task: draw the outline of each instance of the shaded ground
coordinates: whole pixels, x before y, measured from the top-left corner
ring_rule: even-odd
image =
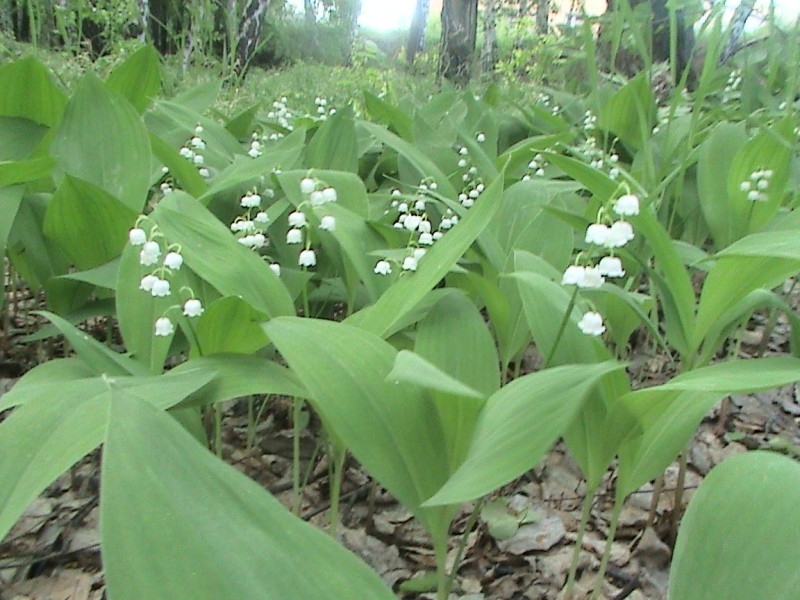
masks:
[[[454,597],[468,599],[556,599],[563,587],[571,558],[584,490],[577,466],[558,444],[538,467],[496,493],[488,502],[476,529],[468,534]],[[105,597],[98,534],[98,486],[100,453],[95,452],[51,485],[0,544],[0,600],[99,600]],[[433,552],[425,533],[406,510],[373,483],[354,461],[350,461],[344,478],[339,535],[342,542],[371,565],[402,598],[434,598],[433,594],[400,591],[401,583],[434,568]],[[765,393],[732,397],[726,410],[716,409],[701,426],[692,441],[684,502],[712,467],[733,454],[759,447],[794,454],[800,446],[800,384]],[[604,588],[605,598],[665,599],[673,535],[674,493],[678,465],[672,465],[664,476],[664,491],[653,507],[653,485],[647,485],[629,498],[622,516]],[[291,476],[292,453],[291,406],[287,400],[229,402],[223,422],[223,452],[227,461],[274,493],[288,506],[292,505]],[[314,418],[301,437],[301,457],[310,477],[303,491],[301,515],[321,527],[328,526],[328,471],[318,425]],[[613,500],[614,474],[612,470],[594,506],[580,561],[580,588],[590,590],[602,554]],[[633,359],[635,380],[650,385],[666,378],[667,363],[658,357]],[[767,353],[781,353],[786,349],[786,328],[780,324],[766,345]],[[758,353],[763,343],[756,327],[743,338],[740,354]],[[455,521],[452,539],[455,546],[473,506],[466,506]],[[8,377],[0,382],[6,390],[16,380]]]

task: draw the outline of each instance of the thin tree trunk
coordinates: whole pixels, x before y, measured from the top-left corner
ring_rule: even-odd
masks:
[[[444,0],[442,11],[442,37],[438,72],[439,76],[448,80],[458,87],[466,86],[470,78],[470,69],[474,56],[476,41],[477,19],[477,8],[478,0]]]
[[[430,0],[416,0],[416,5],[410,28],[406,51],[406,60],[409,65],[413,64],[416,54],[423,51],[424,45],[425,30],[430,9]]]
[[[741,0],[734,13],[731,27],[728,39],[720,59],[720,64],[727,62],[736,51],[747,21],[752,13],[754,9],[755,0]]]
[[[528,0],[520,0],[518,6],[517,21],[515,28],[514,49],[521,49],[523,46],[525,28],[525,24],[529,11],[529,5]]]
[[[245,5],[244,13],[240,22],[238,40],[236,50],[236,59],[234,71],[238,77],[243,76],[258,48],[261,36],[265,16],[271,0],[248,0]]]
[[[497,60],[497,43],[496,30],[497,8],[496,0],[484,0],[485,9],[484,18],[484,41],[481,53],[481,63],[482,73],[493,73]]]
[[[539,35],[547,35],[549,28],[549,20],[550,0],[537,0],[536,17],[536,30]]]
[[[138,36],[139,43],[145,43],[148,37],[148,31],[150,19],[150,4],[149,0],[138,0],[139,15],[141,31]]]

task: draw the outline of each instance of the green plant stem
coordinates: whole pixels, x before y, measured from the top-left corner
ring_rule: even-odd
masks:
[[[332,457],[330,461],[330,498],[329,521],[330,535],[335,538],[337,531],[339,516],[339,511],[341,490],[346,454],[346,450],[333,443],[329,443],[329,450]]]
[[[577,299],[578,289],[576,286],[571,297],[563,318],[560,324],[559,329],[550,351],[547,356],[542,368],[545,369],[549,367],[557,349],[567,324],[569,321]]]
[[[440,598],[448,598],[453,585],[459,566],[461,562],[468,538],[476,523],[485,502],[485,498],[480,498],[476,504],[465,525],[464,531],[459,541],[453,565],[449,573],[446,578],[443,596],[440,592]]]
[[[615,535],[622,509],[625,501],[616,498],[605,548],[601,561],[595,586],[591,596],[589,600],[597,600],[602,592],[603,583],[608,564]]]
[[[587,488],[583,503],[580,522],[567,581],[564,593],[563,600],[571,600],[574,590],[582,543],[586,530],[591,512],[591,508],[593,504],[595,489],[590,490]]]
[[[301,504],[300,491],[301,486],[300,477],[300,421],[302,408],[304,401],[295,397],[293,400],[293,416],[292,420],[293,434],[292,478],[292,509],[295,515],[300,515]]]

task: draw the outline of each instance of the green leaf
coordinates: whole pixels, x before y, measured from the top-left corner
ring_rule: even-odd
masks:
[[[117,353],[79,329],[58,315],[45,311],[36,312],[46,317],[61,333],[67,340],[81,359],[98,375],[104,374],[113,375],[144,375],[148,372],[143,370],[139,364],[128,357]]]
[[[605,202],[621,189],[619,183],[613,180],[600,170],[576,159],[549,152],[542,152],[543,157],[561,170],[569,176],[579,182],[595,196],[601,203]]]
[[[161,75],[159,57],[158,53],[153,46],[146,45],[136,51],[113,69],[106,80],[106,86],[126,98],[139,113],[143,113],[153,99],[159,92],[161,85]]]
[[[411,116],[398,107],[390,104],[367,90],[363,91],[365,108],[374,121],[381,123],[387,126],[395,133],[401,137],[409,141],[413,141],[413,121]]]
[[[649,72],[643,71],[620,88],[603,107],[598,116],[598,123],[599,127],[614,133],[623,142],[634,148],[641,148],[643,144],[648,143],[652,126],[656,121],[656,105],[652,89]]]
[[[254,253],[237,242],[226,227],[196,200],[183,193],[177,191],[170,194],[159,204],[153,215],[161,230],[170,242],[179,244],[187,266],[224,295],[239,296],[256,310],[265,314],[270,318],[279,315],[294,314],[294,304],[286,288],[265,262]]]
[[[381,336],[392,330],[394,324],[400,322],[450,270],[476,240],[498,209],[502,188],[502,177],[498,177],[486,190],[458,225],[430,249],[420,262],[418,270],[403,277],[386,291],[375,304],[349,317],[346,321]]]
[[[348,106],[340,110],[334,115],[326,120],[317,130],[306,147],[306,161],[308,166],[313,168],[345,171],[354,173],[358,173],[358,162],[355,123],[353,117],[352,107]]]
[[[21,117],[51,128],[58,124],[67,103],[65,95],[54,83],[51,73],[33,56],[0,66],[0,80],[3,84],[0,88],[0,115],[11,117]]]
[[[164,315],[176,322],[177,312],[167,312],[176,303],[175,298],[185,281],[185,274],[183,268],[170,278],[171,295],[164,297],[154,297],[140,288],[141,278],[150,273],[150,269],[139,264],[139,248],[128,244],[123,251],[119,267],[116,288],[116,310],[119,327],[127,350],[138,365],[148,373],[157,374],[163,370],[173,336],[155,336],[154,329],[156,320]]]
[[[432,160],[426,154],[417,147],[378,125],[366,122],[360,122],[360,126],[364,128],[379,141],[394,149],[407,160],[418,171],[419,179],[426,177],[431,177],[437,182],[439,193],[446,197],[456,198],[458,194],[454,187],[450,183],[448,178]]]
[[[219,299],[209,305],[201,316],[197,319],[194,330],[198,351],[203,355],[226,353],[251,354],[266,346],[270,342],[258,325],[265,320],[263,314],[255,310],[246,302],[236,296],[228,296]]]
[[[518,378],[502,388],[488,399],[478,419],[468,454],[458,469],[441,489],[424,504],[428,505],[453,504],[477,498],[501,486],[535,466],[552,444],[563,434],[586,400],[590,389],[605,375],[623,366],[617,363],[605,362],[588,365],[573,365],[551,368]]]
[[[124,397],[137,402],[148,400],[164,409],[176,404],[209,381],[214,372],[168,375],[153,378],[109,377],[104,375],[97,378],[65,381],[51,380],[25,387],[25,398],[16,403],[23,404],[0,424],[0,452],[4,458],[0,463],[0,540],[4,537],[29,504],[52,481],[102,442],[109,417],[109,400]]]
[[[110,91],[93,73],[87,73],[78,84],[67,106],[62,120],[55,134],[52,145],[52,154],[58,158],[58,169],[63,173],[88,182],[105,191],[133,211],[140,212],[145,204],[150,183],[150,163],[151,157],[149,139],[140,117],[125,99]]]
[[[392,369],[386,377],[387,382],[400,382],[451,395],[482,400],[486,397],[481,393],[452,377],[435,365],[414,352],[401,349],[397,355]]]
[[[316,600],[323,597],[393,599],[394,595],[373,571],[327,535],[290,514],[260,486],[210,454],[170,418],[144,403],[123,399],[111,401],[111,416],[104,452],[101,501],[101,532],[105,572],[110,595],[119,600],[163,597],[214,600],[225,598]],[[303,568],[298,570],[298,559],[303,561]]]
[[[6,252],[6,248],[11,230],[22,202],[24,191],[24,186],[0,187],[0,256],[5,256]]]
[[[170,370],[170,374],[182,374],[186,372],[211,372],[215,374],[209,384],[190,396],[181,406],[202,406],[240,397],[261,394],[270,394],[304,398],[308,396],[308,392],[289,369],[272,361],[256,356],[247,356],[239,354],[220,354],[212,356],[205,356],[191,359]]]
[[[97,376],[97,373],[82,360],[74,357],[53,359],[39,365],[26,373],[16,382],[10,391],[0,396],[0,412],[25,404],[33,395],[29,393],[29,389],[42,385],[51,385],[55,382],[62,382],[83,379],[90,379]]]
[[[800,584],[800,571],[796,568],[800,558],[800,548],[796,542],[800,533],[800,520],[797,515],[796,502],[800,494],[800,466],[793,460],[773,453],[751,452],[730,458],[712,470],[695,493],[681,522],[670,572],[669,587],[671,597],[687,600],[749,600],[753,598],[768,598],[772,600],[789,600],[795,598]]]
[[[66,175],[48,204],[44,224],[44,233],[57,242],[80,270],[92,269],[106,263],[119,256],[127,240],[127,234],[138,213],[102,189],[86,181]]]
[[[638,423],[637,430],[629,436],[620,449],[619,464],[618,495],[623,498],[659,475],[685,447],[702,419],[721,398],[732,393],[748,393],[789,384],[800,378],[800,359],[783,357],[730,361],[689,371],[660,386],[635,391],[621,397],[619,408],[636,417]]]
[[[769,289],[781,284],[789,277],[800,271],[800,241],[796,231],[777,231],[749,235],[736,242],[716,255],[716,262],[707,276],[701,295],[698,310],[696,327],[694,331],[694,347],[698,348],[719,317],[752,291],[761,288]]]
[[[698,194],[702,211],[717,248],[723,248],[735,240],[734,226],[736,221],[731,214],[731,200],[729,194],[729,176],[732,164],[737,154],[746,142],[747,136],[744,123],[735,124],[724,122],[716,126],[709,136],[699,147],[697,171]]]
[[[48,130],[43,126],[28,119],[0,116],[0,161],[20,161],[30,157],[42,140]]]
[[[290,317],[280,317],[263,324],[268,336],[311,395],[310,401],[330,432],[345,445],[373,476],[418,517],[432,533],[446,531],[452,510],[444,508],[421,508],[422,502],[434,493],[448,477],[447,449],[435,407],[419,387],[392,381],[387,378],[395,363],[397,350],[373,334],[341,323]]]
[[[55,160],[51,157],[40,157],[21,161],[6,161],[0,162],[0,187],[22,183],[26,183],[49,177],[55,164]]]

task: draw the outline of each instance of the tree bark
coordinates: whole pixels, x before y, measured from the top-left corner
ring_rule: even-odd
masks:
[[[537,0],[536,17],[536,26],[537,32],[540,36],[548,33],[549,25],[549,16],[550,4],[549,0]]]
[[[424,48],[424,43],[425,31],[430,8],[430,0],[416,0],[415,9],[410,28],[406,49],[406,60],[409,65],[412,65],[417,53],[421,52]]]
[[[270,4],[270,0],[247,0],[240,23],[236,51],[235,66],[234,70],[237,76],[243,76],[258,47],[261,36],[265,14]]]
[[[737,49],[747,21],[752,13],[754,9],[755,0],[741,0],[735,11],[732,19],[730,33],[721,57],[720,58],[720,64],[727,62],[733,55]]]
[[[484,18],[484,42],[481,53],[481,66],[483,73],[493,73],[496,64],[498,51],[496,32],[497,6],[496,0],[484,0],[485,9]]]
[[[465,87],[469,81],[471,66],[474,56],[476,42],[477,20],[477,8],[478,0],[444,0],[442,11],[442,35],[438,73],[440,78],[445,78],[458,87]]]

